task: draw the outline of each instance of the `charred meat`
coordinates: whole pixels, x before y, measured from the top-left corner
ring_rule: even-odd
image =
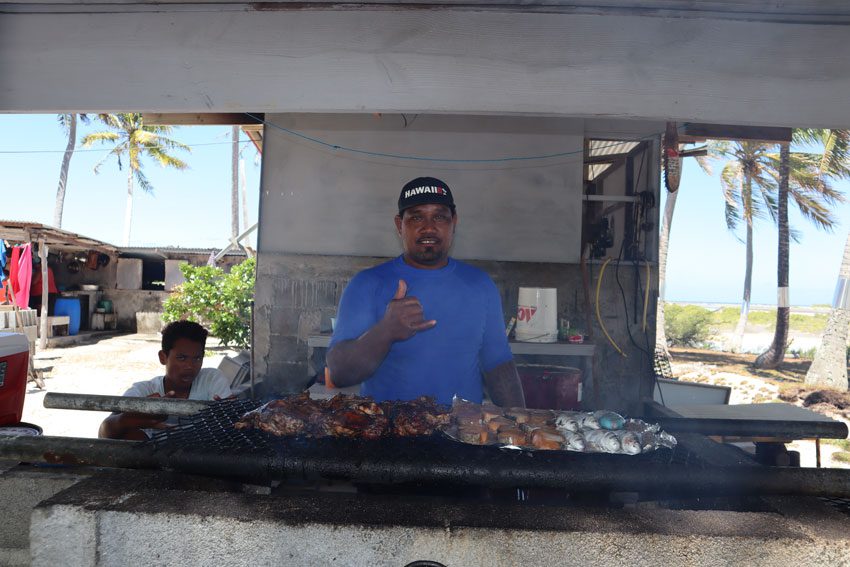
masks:
[[[237,429],[256,428],[278,436],[339,437],[359,438],[368,440],[381,438],[386,435],[405,436],[431,435],[439,427],[449,422],[450,416],[447,408],[437,405],[433,399],[424,397],[415,400],[377,403],[369,397],[338,395],[328,400],[312,400],[306,392],[299,395],[272,401],[246,414],[234,425]]]

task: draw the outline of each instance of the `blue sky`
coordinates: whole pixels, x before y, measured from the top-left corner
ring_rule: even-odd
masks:
[[[740,302],[743,294],[745,259],[744,233],[742,227],[734,234],[727,231],[724,220],[724,206],[718,177],[707,176],[692,159],[686,159],[672,226],[668,263],[666,296],[668,300],[683,301]],[[831,304],[847,233],[850,226],[850,204],[845,202],[834,211],[838,222],[832,233],[817,230],[803,218],[792,204],[789,208],[789,224],[800,233],[800,242],[790,244],[790,296],[792,305]],[[777,229],[768,221],[761,221],[754,226],[754,259],[752,301],[756,303],[776,304]],[[835,187],[850,195],[850,184],[845,181]]]
[[[199,126],[174,128],[173,137],[193,147],[191,154],[179,153],[191,166],[184,172],[163,169],[149,161],[144,170],[155,189],[152,195],[136,189],[131,245],[143,246],[162,245],[223,248],[230,233],[230,127]],[[718,178],[705,175],[692,158],[686,161],[672,228],[668,265],[667,300],[739,303],[742,293],[744,266],[744,245],[725,229]],[[0,115],[0,187],[3,197],[0,218],[51,223],[60,164],[66,140],[53,115]],[[95,145],[95,151],[77,151],[72,159],[65,205],[63,228],[113,243],[121,242],[126,189],[126,169],[120,172],[114,158],[104,164],[99,175],[93,174],[93,167],[107,152]],[[796,305],[830,303],[850,220],[850,204],[844,203],[836,212],[840,222],[831,235],[815,229],[791,207],[791,225],[801,233],[801,241],[791,246],[791,302]],[[774,304],[776,295],[776,228],[763,221],[755,228],[753,302]],[[253,147],[245,149],[249,223],[256,222],[260,173]],[[79,136],[100,127],[80,125]],[[850,195],[850,185],[846,182],[838,187]]]
[[[184,171],[168,170],[149,160],[144,164],[144,172],[155,189],[153,194],[144,193],[136,184],[130,244],[137,246],[170,245],[189,247],[222,248],[230,236],[231,151],[229,126],[176,127],[171,136],[192,147],[191,153],[173,152],[189,163],[190,169]],[[4,197],[0,218],[52,223],[60,165],[67,138],[58,125],[55,115],[0,115],[0,152],[23,150],[60,150],[56,153],[0,153],[0,184]],[[78,147],[72,158],[68,179],[62,228],[116,244],[122,241],[128,169],[120,171],[113,156],[105,163],[97,176],[93,171],[93,166],[106,155],[108,146],[95,145],[90,149]],[[257,218],[260,166],[253,163],[257,151],[246,141],[242,146],[250,146],[244,151],[248,196],[249,223],[255,223]],[[78,139],[87,132],[107,129],[93,121],[89,126],[81,125],[78,129]]]

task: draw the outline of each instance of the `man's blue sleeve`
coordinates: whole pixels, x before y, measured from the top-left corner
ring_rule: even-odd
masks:
[[[379,282],[377,278],[361,273],[354,277],[345,289],[342,295],[336,317],[335,329],[332,336],[329,347],[333,347],[337,342],[354,339],[359,337],[377,323],[375,303]]]
[[[487,311],[486,315],[484,335],[480,355],[480,363],[483,371],[487,372],[500,365],[513,359],[505,331],[505,324],[500,295],[497,286],[487,277],[487,286],[485,290]]]

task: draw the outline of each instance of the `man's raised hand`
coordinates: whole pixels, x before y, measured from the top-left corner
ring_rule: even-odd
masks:
[[[403,299],[406,295],[407,289],[407,283],[403,280],[399,280],[397,289],[393,298],[395,300],[399,300]]]
[[[403,280],[399,280],[398,286],[393,298],[388,304],[383,321],[393,341],[407,340],[418,332],[432,328],[437,324],[436,320],[424,320],[424,312],[421,304],[416,297],[407,297],[407,283]]]

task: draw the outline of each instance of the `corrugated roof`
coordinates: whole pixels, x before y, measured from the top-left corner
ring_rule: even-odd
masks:
[[[587,170],[587,175],[586,180],[593,181],[610,169],[618,162],[626,158],[628,154],[640,145],[641,141],[623,140],[610,140],[590,139],[588,143],[585,159]]]
[[[603,163],[601,164],[592,164],[588,166],[588,179],[586,180],[592,181],[607,170],[613,166],[609,163]]]
[[[48,248],[63,250],[95,250],[114,254],[118,251],[117,247],[105,242],[76,233],[40,223],[24,221],[0,220],[0,238],[14,242],[36,242],[43,237]]]
[[[637,141],[623,141],[601,140],[589,140],[588,156],[592,157],[626,155],[641,143]]]
[[[122,255],[136,254],[141,255],[163,255],[161,256],[187,254],[204,255],[217,254],[220,249],[208,248],[189,248],[169,246],[152,246],[150,247],[123,247],[119,250]],[[225,256],[246,256],[245,252],[240,249],[232,249],[225,253]]]

